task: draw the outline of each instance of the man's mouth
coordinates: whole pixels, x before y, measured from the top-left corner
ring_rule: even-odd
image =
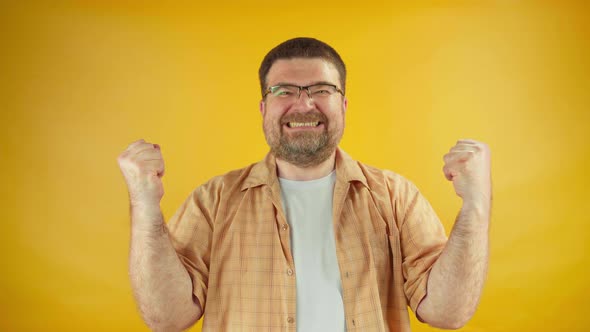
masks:
[[[318,121],[314,122],[288,122],[287,125],[290,128],[309,127],[316,127],[320,125],[322,123]]]

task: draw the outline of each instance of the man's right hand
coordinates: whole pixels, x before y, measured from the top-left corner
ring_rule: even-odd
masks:
[[[126,150],[119,155],[118,160],[119,165],[127,184],[131,207],[149,208],[159,207],[160,201],[164,193],[163,185],[161,179],[164,174],[164,161],[158,144],[149,143],[142,139],[130,144]]]

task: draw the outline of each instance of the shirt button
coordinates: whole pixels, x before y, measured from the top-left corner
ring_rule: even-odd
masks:
[[[288,323],[290,324],[294,323],[294,318],[292,317],[288,317],[287,320]]]
[[[282,226],[282,230],[285,231],[286,231],[288,227],[287,224],[283,224]]]
[[[287,273],[290,277],[293,273],[293,270],[290,268],[287,269]]]

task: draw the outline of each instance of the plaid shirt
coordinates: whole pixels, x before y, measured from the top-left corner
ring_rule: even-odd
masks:
[[[282,206],[275,158],[269,153],[263,161],[212,179],[194,191],[169,221],[168,226],[173,244],[193,283],[193,292],[204,309],[203,331],[296,331],[296,272],[290,246],[290,230]],[[334,234],[342,284],[342,292],[347,331],[410,331],[408,304],[414,312],[425,294],[429,271],[447,242],[444,230],[431,206],[412,183],[395,173],[374,168],[353,160],[341,150],[337,150],[333,211]]]

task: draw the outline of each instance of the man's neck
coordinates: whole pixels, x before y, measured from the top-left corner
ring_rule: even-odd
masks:
[[[335,156],[336,152],[334,151],[327,160],[317,165],[303,168],[299,167],[278,158],[276,160],[278,175],[281,178],[289,180],[302,181],[306,181],[318,179],[328,175],[335,169]]]

